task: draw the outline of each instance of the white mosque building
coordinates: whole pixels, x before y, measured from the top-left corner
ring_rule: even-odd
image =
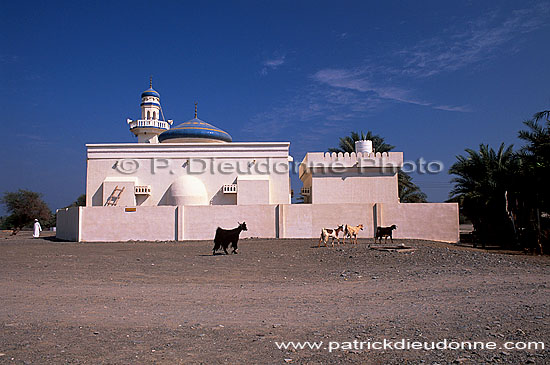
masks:
[[[173,120],[164,120],[159,93],[153,89],[151,81],[150,87],[141,94],[141,118],[127,121],[130,130],[137,138],[137,143],[87,145],[86,206],[57,210],[57,238],[81,242],[144,240],[155,241],[211,240],[217,227],[232,228],[245,220],[248,228],[242,237],[281,238],[317,238],[322,227],[337,227],[341,223],[366,226],[359,237],[372,238],[376,227],[397,224],[394,238],[426,239],[450,242],[459,241],[458,206],[454,203],[400,203],[398,198],[397,173],[403,163],[403,152],[374,153],[371,141],[358,141],[355,153],[343,154],[317,152],[307,153],[300,166],[301,194],[304,198],[303,204],[291,204],[289,142],[234,142],[230,134],[198,118],[197,103],[193,119],[174,126]]]

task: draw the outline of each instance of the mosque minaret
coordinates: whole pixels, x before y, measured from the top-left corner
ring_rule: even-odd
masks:
[[[137,120],[127,119],[131,132],[138,137],[138,143],[158,143],[158,135],[170,129],[173,122],[172,120],[163,121],[164,119],[160,102],[160,94],[152,88],[152,79],[151,77],[150,82],[150,88],[141,93],[141,118]]]

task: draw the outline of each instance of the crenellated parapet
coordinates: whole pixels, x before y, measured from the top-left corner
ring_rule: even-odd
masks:
[[[369,153],[365,152],[339,153],[329,153],[317,152],[315,153],[307,153],[300,167],[300,175],[309,169],[324,168],[335,169],[364,168],[379,168],[398,169],[402,167],[403,163],[403,152],[383,152]]]

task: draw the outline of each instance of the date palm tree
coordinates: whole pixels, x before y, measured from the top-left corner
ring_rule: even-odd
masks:
[[[524,122],[524,124],[529,129],[519,131],[518,137],[528,143],[520,150],[522,158],[533,168],[539,170],[539,176],[549,176],[545,175],[550,167],[550,110],[536,113],[532,119]],[[540,125],[539,122],[544,119],[546,125]]]
[[[366,134],[361,131],[360,133],[351,131],[350,136],[340,137],[338,147],[328,149],[329,152],[335,152],[350,153],[355,151],[355,142],[361,140],[371,140],[373,143],[373,148],[375,152],[389,152],[395,148],[395,146],[386,143],[383,137],[374,134],[370,130]],[[398,191],[400,202],[405,203],[418,203],[427,202],[427,196],[423,193],[419,187],[412,182],[412,177],[406,173],[400,170],[398,173]]]
[[[495,240],[504,244],[503,239],[510,238],[510,221],[507,213],[508,205],[508,196],[516,191],[515,183],[520,164],[518,157],[513,151],[513,145],[506,147],[503,142],[497,151],[487,145],[481,144],[478,151],[471,149],[465,149],[466,155],[456,156],[457,161],[449,168],[449,173],[457,176],[451,180],[455,185],[450,194],[450,198],[461,200],[463,204],[463,212],[472,221],[475,230],[481,238],[483,245],[488,240]]]
[[[542,252],[543,245],[547,244],[550,239],[550,221],[548,218],[550,211],[550,192],[547,186],[550,175],[550,110],[546,110],[535,114],[532,119],[524,122],[527,129],[519,131],[518,137],[526,142],[519,152],[519,156],[522,162],[522,171],[519,188],[522,202],[524,227],[531,232],[532,240],[536,239],[536,243],[528,242],[530,247],[536,247]]]

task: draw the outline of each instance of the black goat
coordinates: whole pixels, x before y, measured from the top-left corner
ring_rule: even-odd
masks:
[[[397,229],[397,225],[393,225],[389,227],[377,227],[375,239],[375,243],[377,238],[381,244],[381,240],[384,236],[385,238],[385,242],[387,242],[387,237],[390,237],[392,243],[393,243],[392,232],[393,230]]]
[[[232,254],[237,254],[238,249],[237,245],[241,231],[247,231],[247,227],[245,222],[241,223],[240,222],[238,227],[230,230],[223,229],[219,227],[217,228],[214,240],[213,256],[215,252],[222,247],[226,255],[228,254],[227,249],[231,243],[233,250]]]

